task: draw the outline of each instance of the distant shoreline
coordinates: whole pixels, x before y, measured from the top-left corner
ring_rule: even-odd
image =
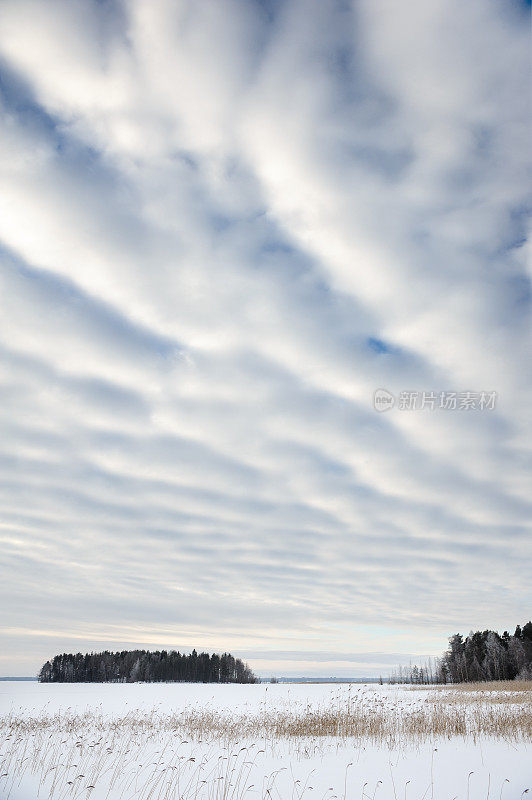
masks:
[[[327,683],[341,684],[358,683],[362,684],[369,683],[379,683],[381,679],[373,677],[349,678],[351,677],[335,677],[331,676],[325,677],[316,677],[302,676],[300,677],[275,677],[274,683],[298,683],[302,684]],[[261,677],[258,681],[262,684],[267,684],[272,683],[271,677]],[[383,677],[382,682],[387,684],[388,679]]]
[[[331,677],[311,677],[303,676],[301,677],[277,677],[274,682],[285,684],[289,683],[300,684],[322,684],[326,683],[337,684],[343,684],[356,683],[360,684],[371,683],[379,683],[380,679],[372,677],[355,678]],[[23,681],[38,682],[38,677],[18,677],[8,676],[6,677],[0,677],[0,681]],[[257,680],[261,684],[268,684],[272,683],[271,678],[262,677]],[[387,679],[383,678],[383,683],[388,683]],[[174,683],[174,681],[166,681],[169,683]],[[105,680],[101,683],[108,683]]]

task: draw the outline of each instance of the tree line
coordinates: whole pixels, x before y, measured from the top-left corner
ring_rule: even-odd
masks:
[[[165,650],[152,652],[143,650],[112,652],[65,654],[57,655],[43,665],[38,676],[40,682],[196,682],[231,683],[256,683],[257,679],[247,664],[227,653],[210,655],[206,652],[198,653],[195,649],[189,654]]]
[[[532,680],[532,622],[530,621],[521,628],[518,624],[513,635],[506,631],[501,635],[495,631],[489,630],[472,632],[465,638],[459,633],[452,636],[449,640],[449,648],[443,656],[420,666],[400,667],[390,678],[391,683],[416,683],[420,684],[441,683],[440,684],[519,679]]]

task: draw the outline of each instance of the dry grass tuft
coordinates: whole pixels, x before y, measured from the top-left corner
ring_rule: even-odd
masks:
[[[504,692],[514,693],[518,692],[532,693],[532,681],[528,680],[509,680],[507,681],[494,681],[478,682],[424,686],[418,686],[412,685],[410,688],[414,690],[424,690],[451,691],[468,693],[481,692],[499,693]]]
[[[466,705],[489,705],[520,706],[524,708],[526,717],[526,708],[532,704],[532,681],[506,681],[502,682],[493,682],[462,684],[430,687],[431,691],[430,699],[434,702],[438,702],[446,706],[455,704]]]
[[[443,691],[428,689],[426,697],[410,693],[382,695],[368,688],[336,692],[321,708],[293,702],[282,708],[270,708],[265,701],[257,711],[245,713],[208,707],[188,707],[173,713],[136,709],[112,718],[98,710],[81,713],[67,712],[18,716],[15,712],[0,720],[0,793],[3,800],[11,800],[24,779],[39,787],[39,796],[48,800],[88,799],[97,788],[98,796],[126,800],[239,800],[248,793],[250,774],[264,751],[273,751],[284,741],[299,758],[315,755],[332,742],[337,746],[369,743],[394,748],[455,737],[476,741],[482,737],[500,738],[509,744],[532,740],[532,695],[528,687],[512,692],[474,689],[468,692],[453,686]],[[260,798],[274,798],[275,775],[270,775],[260,790]]]

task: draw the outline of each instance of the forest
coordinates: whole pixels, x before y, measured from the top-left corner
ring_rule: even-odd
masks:
[[[43,665],[38,676],[39,682],[175,682],[256,683],[257,679],[246,663],[228,653],[209,655],[206,651],[198,654],[195,649],[189,654],[165,650],[152,652],[143,650],[132,651],[66,654],[57,655]]]
[[[465,638],[458,633],[449,638],[449,647],[442,657],[429,662],[422,666],[400,667],[390,678],[391,683],[417,683],[421,684],[442,683],[458,683],[521,679],[532,680],[532,622],[528,621],[522,628],[518,624],[513,635],[506,631],[500,635],[496,631],[488,630],[471,632]]]

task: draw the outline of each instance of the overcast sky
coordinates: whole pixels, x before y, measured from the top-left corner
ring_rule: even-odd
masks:
[[[30,675],[56,652],[143,646],[230,650],[263,674],[372,675],[421,654],[439,654],[453,632],[481,628],[512,628],[530,618],[531,482],[530,249],[527,243],[529,5],[521,0],[133,0],[3,0],[0,5],[1,129],[0,271],[1,469],[1,675]],[[374,410],[375,389],[392,392],[394,408]]]

